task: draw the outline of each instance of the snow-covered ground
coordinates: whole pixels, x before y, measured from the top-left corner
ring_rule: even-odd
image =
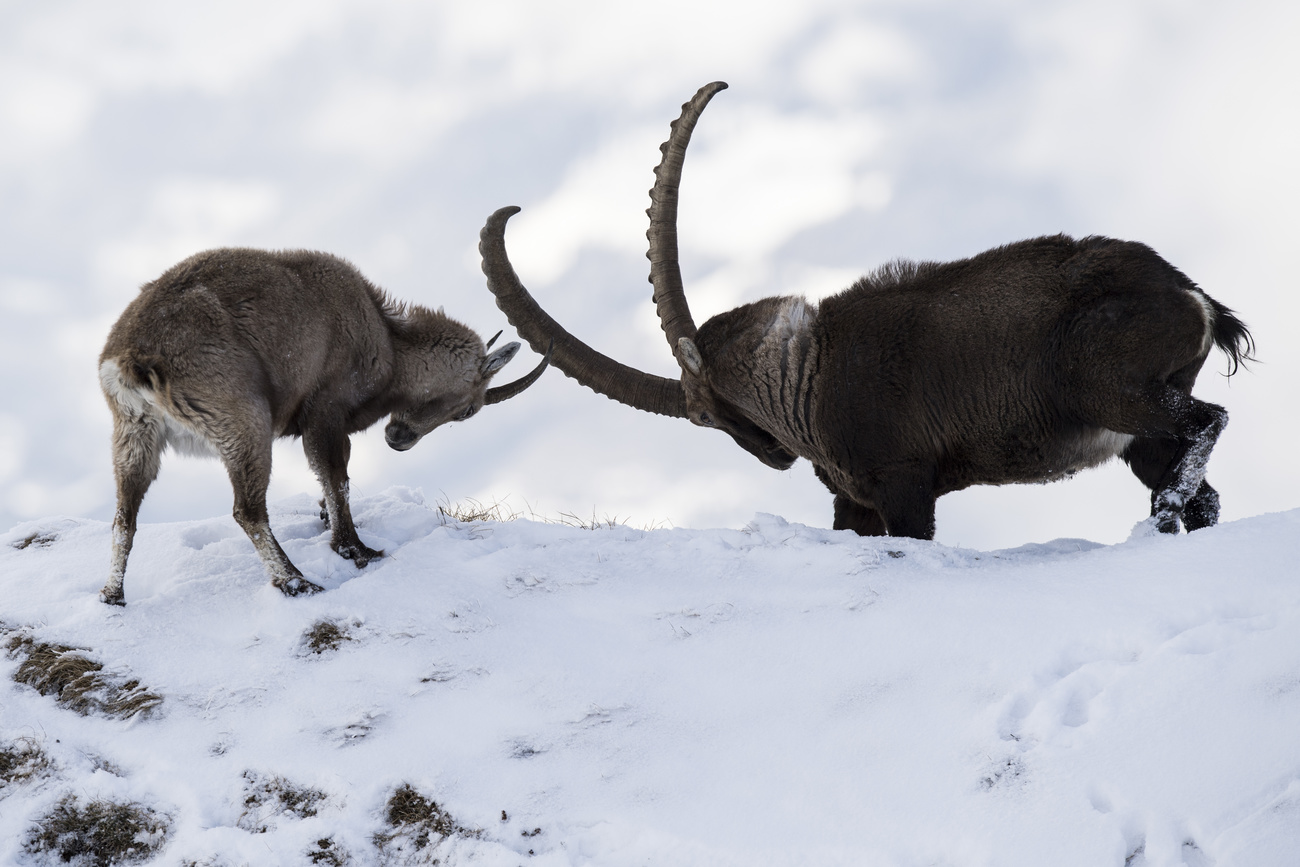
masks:
[[[305,494],[273,506],[272,521],[290,557],[327,592],[288,600],[270,587],[249,542],[230,518],[142,526],[127,574],[124,610],[97,601],[108,565],[109,527],[98,520],[51,519],[21,524],[0,537],[0,617],[12,636],[84,648],[118,678],[134,677],[164,699],[154,716],[125,721],[76,714],[12,679],[21,656],[0,657],[0,744],[36,742],[52,763],[46,775],[0,787],[0,864],[21,863],[28,829],[67,795],[147,805],[170,824],[156,864],[301,864],[322,838],[357,864],[375,863],[387,799],[404,783],[440,803],[468,833],[406,853],[452,865],[900,865],[1284,867],[1300,860],[1300,510],[1264,515],[1179,537],[1138,536],[1112,547],[1074,539],[989,553],[901,539],[863,539],[759,514],[745,530],[583,529],[536,522],[446,523],[420,493],[398,487],[354,503],[362,538],[389,555],[361,572],[330,552],[314,500]],[[325,795],[306,818],[257,801],[257,786],[276,780]],[[336,650],[311,653],[303,634],[324,619],[350,635]]]

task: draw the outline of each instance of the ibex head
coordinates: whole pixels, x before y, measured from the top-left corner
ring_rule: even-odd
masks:
[[[469,419],[485,405],[500,402],[523,391],[540,376],[549,362],[549,357],[526,376],[507,385],[494,388],[488,387],[493,376],[512,359],[521,346],[518,342],[511,342],[489,353],[500,332],[484,344],[472,330],[438,312],[416,309],[408,315],[399,364],[399,376],[405,378],[404,389],[417,402],[402,410],[393,412],[385,431],[385,440],[392,449],[403,451],[412,448],[421,438],[445,423]]]
[[[687,418],[696,425],[726,432],[739,445],[766,465],[779,470],[788,469],[796,459],[763,424],[763,410],[753,401],[754,379],[751,373],[755,365],[754,348],[763,344],[769,334],[774,316],[767,308],[778,306],[783,299],[767,299],[713,316],[706,321],[694,337],[678,336],[675,354],[681,369],[681,381]]]

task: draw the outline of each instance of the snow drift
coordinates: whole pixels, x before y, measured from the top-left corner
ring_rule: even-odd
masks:
[[[0,780],[0,864],[55,860],[32,843],[37,829],[67,800],[138,805],[163,824],[138,835],[157,864],[472,863],[487,865],[1115,865],[1293,865],[1300,843],[1300,511],[1266,515],[1176,537],[1140,537],[1110,547],[1074,539],[990,553],[816,529],[760,514],[745,530],[585,529],[525,521],[449,523],[416,492],[399,488],[354,501],[361,538],[388,555],[361,571],[332,553],[314,501],[304,495],[274,507],[271,521],[289,556],[328,592],[289,600],[270,586],[253,549],[231,518],[141,526],[130,566],[125,610],[104,606],[95,595],[108,569],[108,524],[55,518],[22,524],[0,537],[0,619],[10,651],[0,662],[0,746],[39,751],[43,764]],[[104,680],[162,697],[136,715],[84,714],[14,678],[32,646],[75,648]],[[391,820],[396,796],[435,806],[447,820],[422,837]]]

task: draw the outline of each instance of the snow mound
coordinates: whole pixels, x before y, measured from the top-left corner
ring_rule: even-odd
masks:
[[[314,501],[304,495],[278,504],[271,521],[290,558],[327,593],[289,600],[270,587],[250,543],[230,518],[141,526],[127,574],[124,610],[97,601],[108,566],[109,525],[67,518],[28,522],[0,536],[0,641],[77,648],[114,677],[162,697],[152,712],[125,719],[77,713],[13,678],[23,659],[18,648],[0,659],[0,755],[23,756],[23,774],[0,778],[0,863],[22,863],[33,828],[69,797],[147,808],[166,829],[155,863],[472,863],[486,865],[1094,865],[1294,865],[1300,839],[1300,509],[1174,537],[1140,535],[1111,547],[1072,538],[991,553],[810,528],[760,513],[744,530],[577,528],[533,522],[450,524],[415,491],[399,488],[354,502],[361,538],[387,555],[361,571],[332,553]],[[393,819],[403,798],[435,817]]]

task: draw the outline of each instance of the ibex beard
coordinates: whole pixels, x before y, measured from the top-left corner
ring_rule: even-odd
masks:
[[[331,548],[361,568],[384,553],[361,542],[348,505],[349,436],[391,415],[385,438],[393,449],[404,451],[442,423],[467,419],[484,406],[519,394],[541,375],[549,359],[515,383],[489,389],[490,378],[518,352],[518,342],[491,351],[475,332],[438,311],[394,302],[344,260],[321,252],[220,249],[194,255],[144,286],[113,327],[100,358],[99,379],[113,417],[112,453],[117,492],[110,573],[100,598],[109,604],[124,605],[124,575],[143,498],[159,471],[162,454],[168,446],[184,454],[218,457],[225,467],[234,491],[233,516],[252,542],[274,585],[289,596],[320,591],[289,560],[270,528],[266,499],[275,437],[302,437],[305,454],[324,491],[322,515],[331,530]]]

